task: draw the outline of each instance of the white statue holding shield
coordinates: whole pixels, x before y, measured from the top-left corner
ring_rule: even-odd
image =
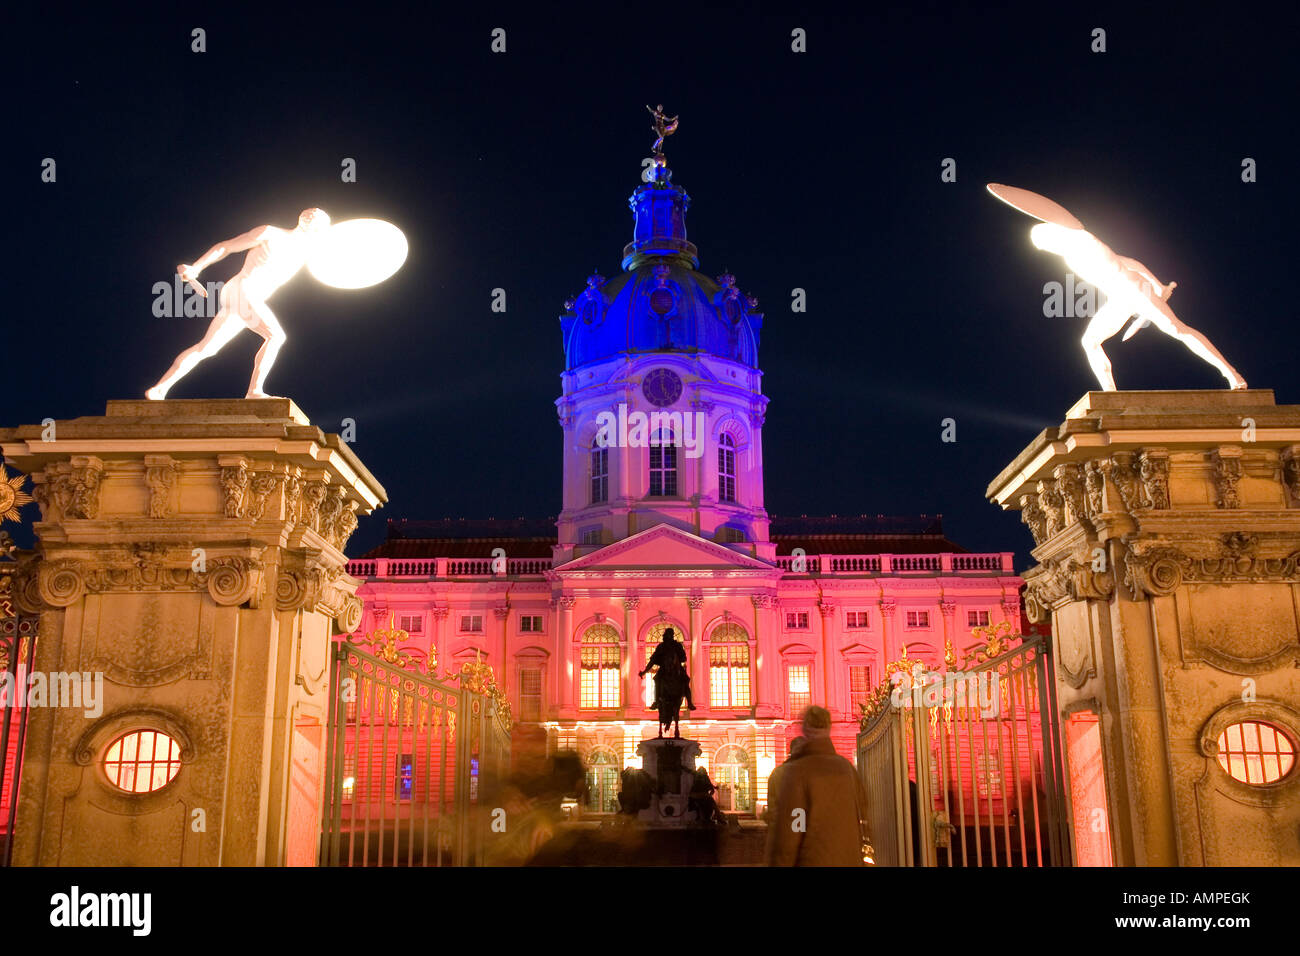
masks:
[[[393,274],[405,260],[407,248],[401,230],[381,220],[359,219],[331,225],[330,217],[321,209],[311,208],[302,211],[295,229],[263,225],[209,248],[193,265],[181,264],[176,271],[203,297],[208,293],[196,280],[203,269],[235,252],[248,251],[241,270],[221,287],[219,309],[201,340],[180,354],[157,384],[146,392],[147,399],[164,400],[169,390],[201,361],[214,355],[246,327],[265,340],[256,357],[246,398],[269,398],[264,389],[267,375],[287,337],[266,300],[305,266],[318,280],[337,288],[359,288],[377,283]]]
[[[1057,203],[1031,191],[998,184],[988,184],[988,191],[1005,203],[1043,222],[1031,228],[1030,239],[1036,247],[1062,256],[1073,273],[1102,292],[1107,299],[1092,318],[1081,340],[1088,360],[1104,391],[1116,391],[1111,364],[1101,345],[1119,331],[1130,318],[1134,319],[1123,340],[1150,324],[1186,345],[1191,351],[1215,367],[1224,376],[1232,389],[1246,389],[1246,382],[1204,335],[1182,322],[1170,308],[1167,301],[1177,283],[1163,284],[1142,262],[1118,255],[1083,228],[1083,224]]]

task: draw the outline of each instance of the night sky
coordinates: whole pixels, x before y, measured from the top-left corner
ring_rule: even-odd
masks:
[[[729,269],[766,315],[759,356],[770,406],[764,430],[767,510],[774,514],[943,513],[947,535],[973,551],[1014,550],[1025,565],[1029,533],[982,497],[988,480],[1095,383],[1078,342],[1086,320],[1042,316],[1043,283],[1064,278],[1063,262],[1029,245],[1030,220],[985,194],[989,180],[1032,188],[1062,203],[1113,249],[1178,282],[1174,311],[1208,336],[1254,387],[1274,387],[1279,402],[1298,402],[1291,227],[1297,220],[1295,18],[1267,20],[1236,4],[1144,14],[1079,5],[1024,14],[771,15],[694,5],[617,4],[573,14],[547,4],[516,11],[484,4],[459,14],[303,5],[283,14],[191,3],[187,10],[100,23],[63,11],[8,23],[9,90],[4,291],[6,426],[103,413],[105,399],[139,397],[207,326],[207,318],[154,318],[152,287],[217,242],[264,223],[292,227],[301,208],[320,205],[335,219],[384,217],[405,230],[411,255],[395,278],[365,291],[333,291],[303,273],[270,300],[290,338],[267,382],[327,431],[355,418],[357,452],[387,489],[391,503],[363,522],[349,549],[355,556],[383,539],[385,518],[554,516],[560,507],[561,434],[554,411],[563,363],[558,316],[592,271],[613,277],[633,226],[627,204],[653,140],[645,104],[661,103],[681,121],[666,150],[675,181],[692,195],[688,230],[709,276]],[[1220,388],[1224,380],[1173,340],[1152,329],[1107,347],[1121,388]],[[242,397],[260,339],[247,331],[172,390],[170,398]],[[242,253],[206,270],[203,280],[226,279],[241,267]],[[1089,52],[1093,27],[1107,29],[1107,53]],[[1258,161],[1258,183],[1241,182],[1242,158]],[[339,181],[344,157],[357,160],[357,183]],[[193,27],[206,29],[207,53],[190,52]],[[806,289],[808,312],[791,314],[793,288]],[[490,52],[492,28],[506,29],[506,53]],[[943,158],[957,160],[957,183],[940,181]],[[940,442],[944,417],[957,420],[957,442]],[[807,30],[807,53],[791,52],[793,28]],[[57,160],[57,182],[41,182],[43,158]],[[506,289],[507,312],[490,311],[493,288]],[[31,505],[17,540],[30,543]]]

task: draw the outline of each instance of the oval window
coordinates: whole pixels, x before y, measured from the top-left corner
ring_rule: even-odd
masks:
[[[1289,774],[1295,765],[1295,745],[1281,729],[1271,724],[1259,721],[1245,721],[1228,725],[1218,737],[1218,760],[1223,769],[1238,781],[1253,785],[1264,785],[1276,782]]]
[[[180,770],[180,747],[176,740],[164,733],[152,730],[139,730],[126,733],[109,745],[104,757],[103,766],[109,782],[126,793],[141,794],[156,791],[167,785]]]

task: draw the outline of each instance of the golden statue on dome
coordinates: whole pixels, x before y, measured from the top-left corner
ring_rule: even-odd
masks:
[[[674,133],[678,127],[679,117],[675,116],[670,118],[664,113],[662,103],[653,108],[646,105],[647,110],[651,113],[654,120],[653,130],[657,137],[652,147],[657,161],[663,160],[663,150],[665,139]]]

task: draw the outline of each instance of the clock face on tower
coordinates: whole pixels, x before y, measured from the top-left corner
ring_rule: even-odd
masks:
[[[671,370],[666,368],[658,368],[649,372],[643,381],[642,389],[645,399],[656,407],[665,407],[673,404],[680,398],[682,391],[682,382],[679,376]]]

